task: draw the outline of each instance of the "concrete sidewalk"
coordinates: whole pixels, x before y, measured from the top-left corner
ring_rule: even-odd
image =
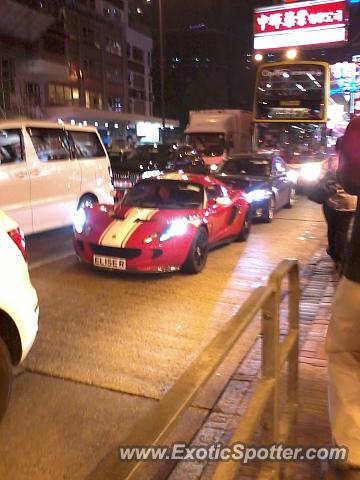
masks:
[[[301,347],[299,370],[300,374],[299,393],[299,403],[298,422],[296,432],[296,444],[307,446],[324,446],[331,445],[331,435],[328,416],[327,393],[327,360],[325,352],[325,341],[327,329],[331,315],[331,304],[339,278],[334,271],[333,263],[324,253],[315,260],[309,283],[301,298],[301,319],[303,315],[303,311],[310,299],[312,294],[319,288],[324,293],[318,305],[317,311],[306,334]],[[293,463],[291,470],[293,474],[289,478],[296,480],[316,480],[322,478],[324,467],[320,462]]]
[[[327,398],[327,361],[324,348],[326,334],[331,312],[331,304],[338,280],[333,263],[325,253],[325,247],[321,249],[301,271],[300,337],[299,392],[299,408],[296,429],[296,445],[313,447],[331,445],[331,436],[328,419]],[[208,445],[215,442],[227,443],[253,392],[259,377],[261,360],[261,340],[260,336],[231,377],[221,396],[200,430],[191,443],[195,445]],[[173,480],[210,480],[216,465],[210,462],[182,462],[176,466],[169,478]],[[321,478],[323,465],[316,462],[291,462],[287,467],[287,478],[294,480],[317,480]],[[241,468],[238,476],[239,480],[256,478],[256,465]],[[261,437],[259,433],[254,436],[254,444],[261,444]],[[286,317],[287,306],[285,300],[281,317]],[[287,327],[285,319],[281,324],[281,332],[285,332]]]

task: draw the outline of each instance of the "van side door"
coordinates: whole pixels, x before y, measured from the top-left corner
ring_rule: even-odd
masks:
[[[28,142],[27,155],[31,186],[31,203],[33,214],[33,223],[35,232],[66,226],[72,223],[79,197],[81,178],[80,168],[77,161],[71,158],[69,140],[66,132],[63,128],[41,127],[27,127]]]
[[[110,172],[111,171],[110,164],[107,154],[96,130],[79,129],[75,128],[66,128],[72,145],[74,158],[78,161],[81,172],[81,180],[80,197],[91,194],[100,203],[113,203],[112,186]]]
[[[32,232],[33,228],[31,207],[30,202],[30,182],[28,169],[25,154],[23,138],[21,128],[13,128],[0,130],[0,209],[3,210],[17,222],[26,235]]]

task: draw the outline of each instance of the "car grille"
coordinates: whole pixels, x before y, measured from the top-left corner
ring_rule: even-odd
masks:
[[[100,245],[94,244],[90,244],[92,250],[95,254],[100,255],[116,257],[120,258],[131,259],[139,257],[141,254],[141,249],[131,248],[120,248]]]
[[[112,180],[114,188],[126,189],[130,188],[137,183],[137,181],[141,179],[141,175],[133,172],[113,172]]]

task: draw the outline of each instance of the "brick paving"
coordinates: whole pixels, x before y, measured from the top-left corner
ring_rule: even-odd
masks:
[[[327,362],[324,347],[325,338],[330,315],[331,304],[338,279],[334,271],[333,265],[322,248],[301,271],[300,339],[299,390],[299,408],[296,429],[296,444],[307,446],[329,445],[331,441],[327,409]],[[231,432],[237,424],[254,390],[260,374],[261,350],[261,340],[259,336],[245,358],[233,374],[218,401],[202,427],[193,440],[191,444],[205,446],[215,442],[226,442],[231,436]],[[169,477],[172,480],[210,480],[215,467],[213,463],[199,462],[184,462],[178,464]],[[320,480],[323,467],[319,462],[301,463],[293,462],[287,466],[286,478],[293,480]],[[242,480],[255,478],[256,467],[245,467],[240,469],[238,479]],[[287,327],[285,318],[287,309],[286,298],[280,312],[282,320],[280,332],[285,333]],[[261,435],[258,431],[253,442],[261,444]]]

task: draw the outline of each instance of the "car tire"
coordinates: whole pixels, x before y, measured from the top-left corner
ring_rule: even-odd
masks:
[[[93,206],[94,204],[98,203],[98,200],[96,196],[92,194],[86,194],[80,198],[77,208],[77,209],[89,207]]]
[[[239,234],[237,238],[238,241],[243,242],[247,240],[249,236],[251,228],[251,217],[250,208],[248,208]]]
[[[1,337],[0,338],[0,423],[6,411],[9,402],[11,390],[12,380],[12,366],[10,357],[8,349]]]
[[[201,272],[205,266],[207,260],[208,250],[208,236],[207,232],[205,228],[201,227],[196,233],[188,253],[187,258],[183,266],[183,270],[188,273],[196,274]]]
[[[290,208],[294,206],[296,199],[296,193],[295,188],[292,188],[290,192],[289,200],[287,204],[286,203],[285,208]]]
[[[268,208],[267,206],[266,212],[262,219],[264,223],[271,223],[274,217],[276,206],[276,204],[274,196],[271,196],[268,203]]]

